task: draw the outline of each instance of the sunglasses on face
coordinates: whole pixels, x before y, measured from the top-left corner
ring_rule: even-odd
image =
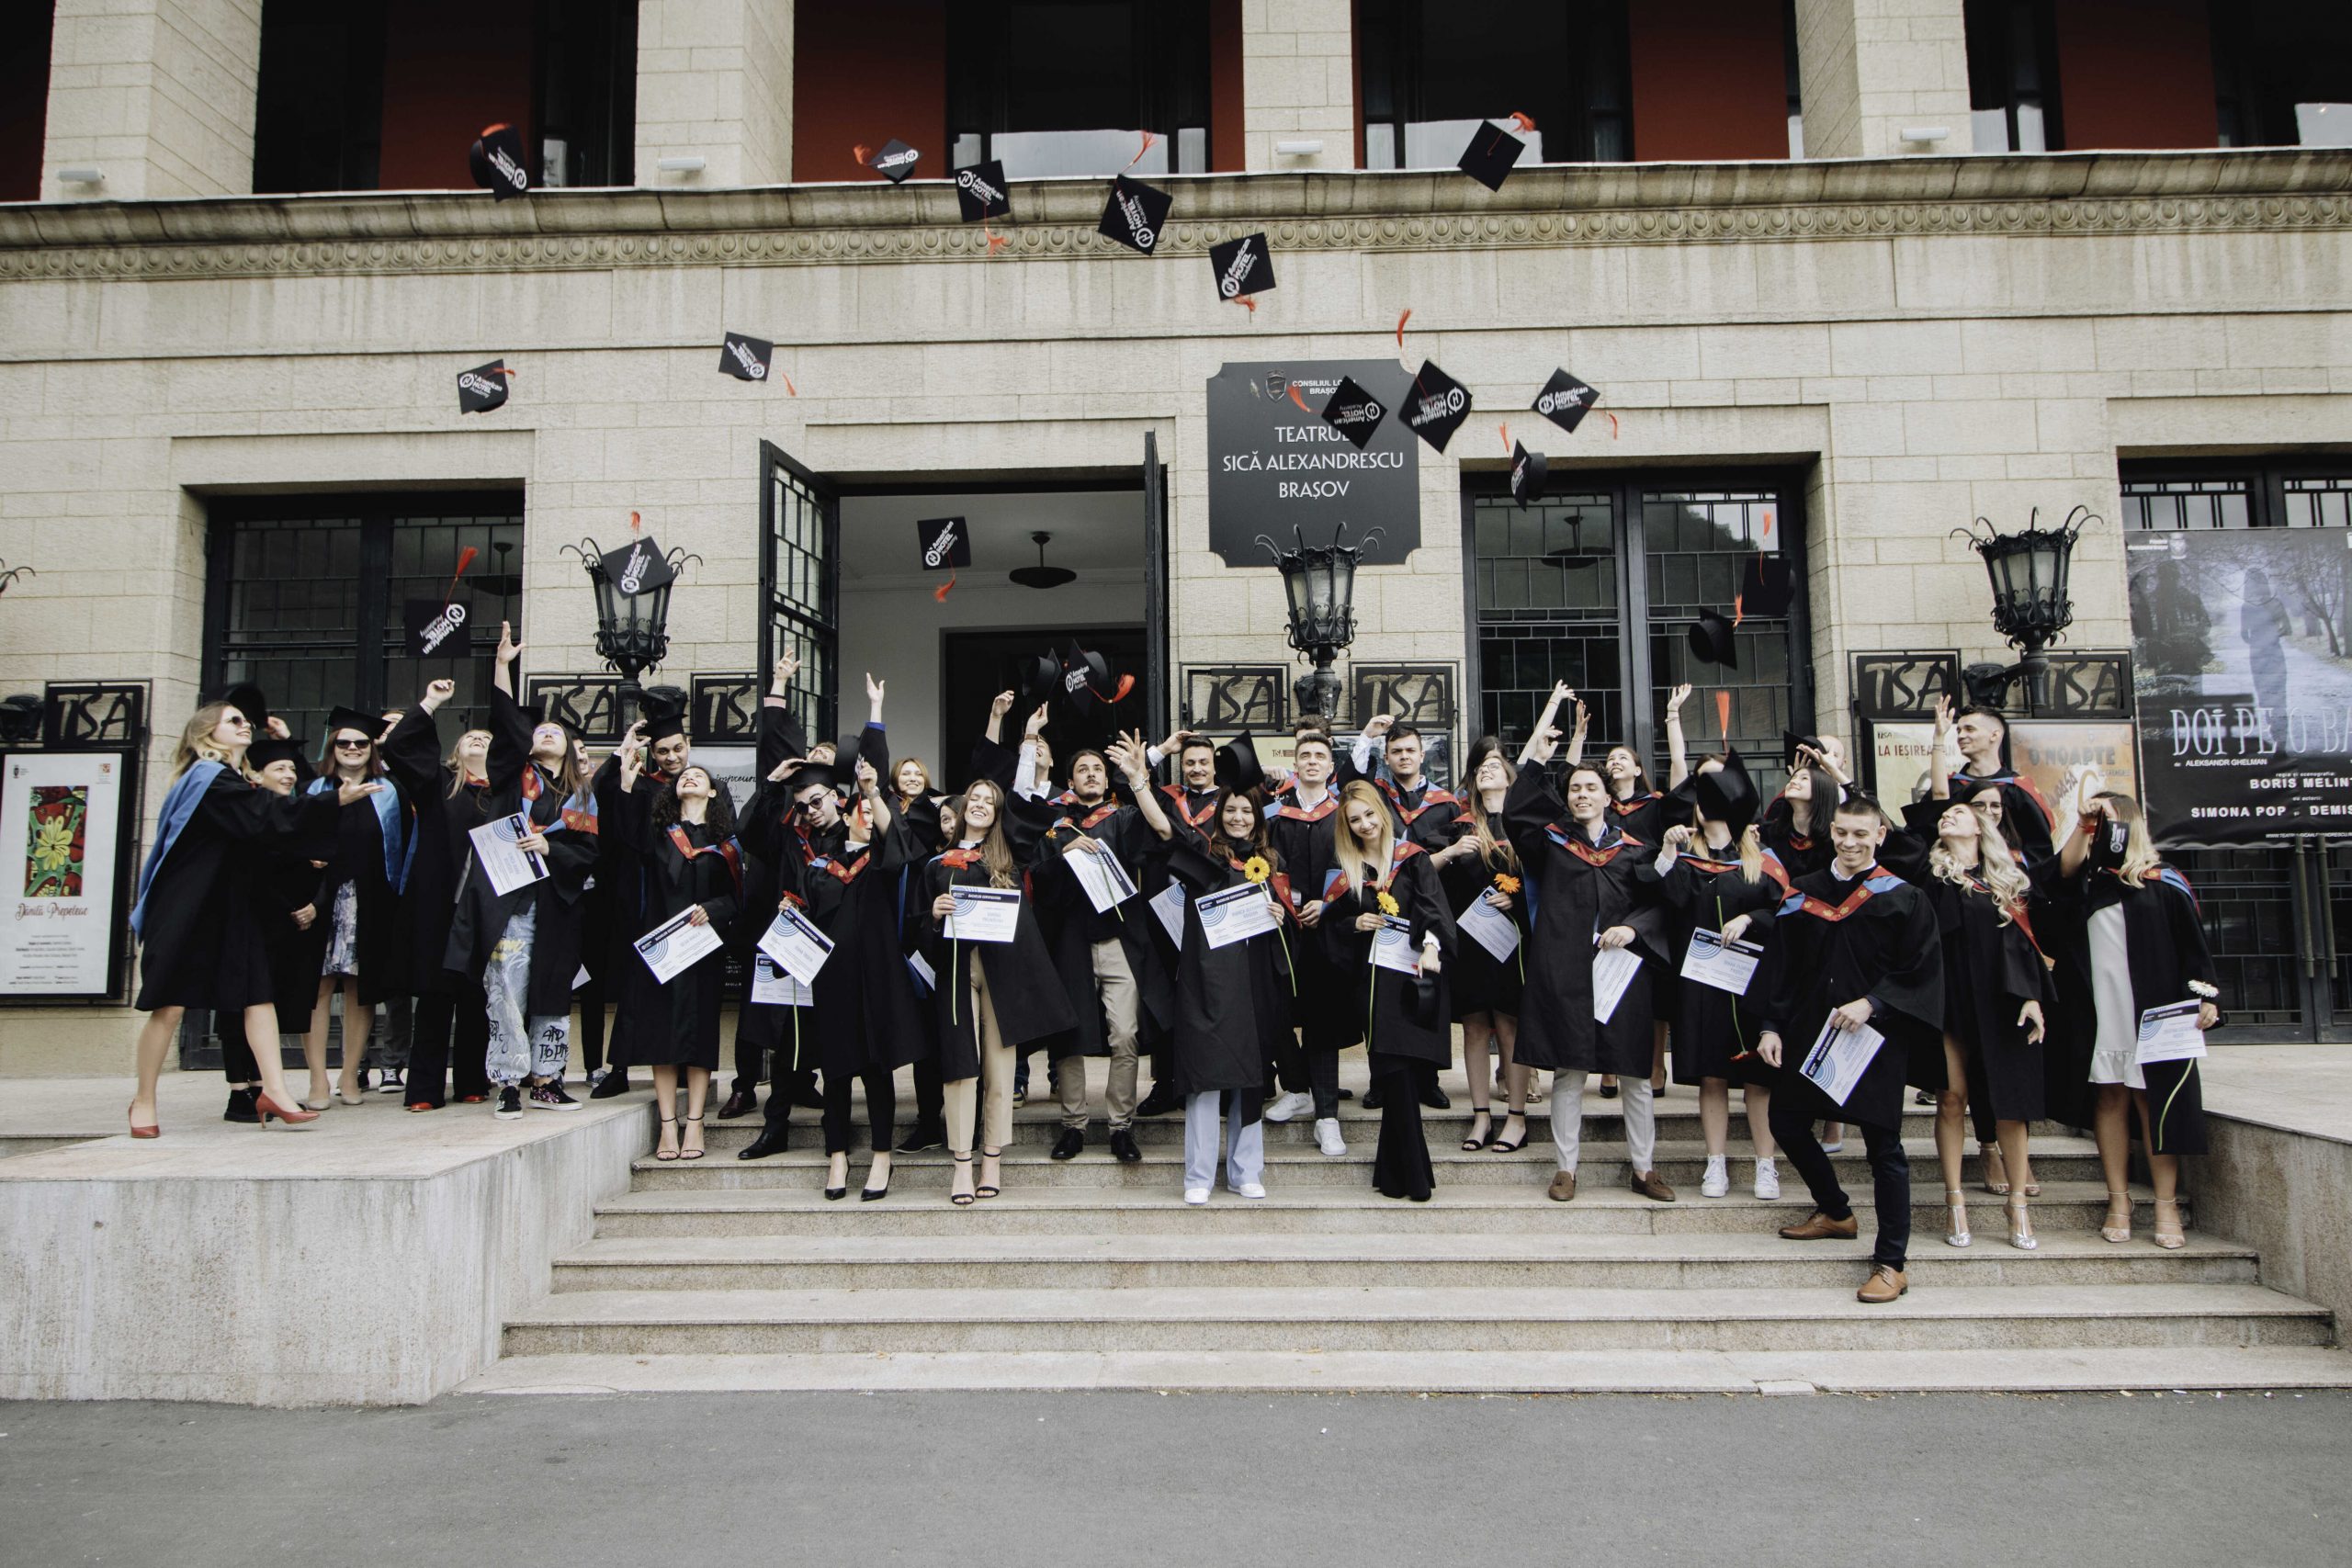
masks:
[[[367,750],[372,743],[367,740],[338,739],[334,742],[335,750]]]

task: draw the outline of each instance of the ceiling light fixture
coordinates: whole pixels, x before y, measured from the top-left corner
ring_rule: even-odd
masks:
[[[1049,566],[1045,563],[1045,546],[1050,542],[1052,536],[1048,531],[1034,531],[1030,536],[1038,547],[1039,560],[1036,566],[1013,569],[1008,575],[1011,581],[1020,585],[1039,590],[1051,590],[1076,581],[1078,573],[1066,568]]]

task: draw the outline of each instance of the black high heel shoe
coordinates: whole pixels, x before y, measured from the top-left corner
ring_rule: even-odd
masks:
[[[840,1201],[846,1196],[847,1189],[845,1184],[838,1186],[828,1186],[823,1189],[823,1197],[828,1201]],[[846,1172],[846,1161],[845,1156],[843,1162],[845,1179]]]
[[[658,1161],[666,1163],[677,1161],[681,1156],[677,1149],[662,1149],[658,1147],[653,1156]],[[663,1127],[676,1126],[676,1118],[663,1116],[659,1119]]]
[[[878,1189],[862,1186],[860,1192],[861,1202],[868,1202],[878,1201],[888,1196],[889,1178],[886,1175],[884,1186]]]
[[[678,1157],[683,1161],[693,1161],[704,1158],[707,1152],[703,1147],[685,1148],[682,1146]],[[687,1122],[700,1124],[705,1119],[701,1116],[690,1116],[683,1119]]]
[[[1473,1114],[1474,1122],[1480,1118],[1486,1119],[1487,1125],[1483,1134],[1464,1137],[1460,1145],[1463,1152],[1475,1152],[1487,1148],[1494,1143],[1495,1135],[1491,1113],[1489,1108],[1474,1108]]]
[[[1520,1116],[1522,1121],[1521,1134],[1518,1140],[1507,1142],[1498,1137],[1491,1140],[1487,1151],[1498,1154],[1513,1154],[1524,1147],[1528,1140],[1525,1112],[1509,1112],[1505,1119],[1513,1114]]]
[[[977,1192],[951,1192],[950,1199],[952,1204],[958,1207],[970,1206],[977,1201]],[[969,1166],[974,1158],[970,1152],[952,1154],[953,1159],[957,1166]]]

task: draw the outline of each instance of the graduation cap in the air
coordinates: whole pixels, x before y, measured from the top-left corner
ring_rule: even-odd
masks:
[[[971,563],[970,536],[967,519],[961,515],[917,521],[920,568],[926,571],[945,570],[968,567]]]
[[[865,160],[865,164],[893,184],[903,183],[913,173],[921,155],[920,152],[894,137],[879,150]]]
[[[1094,717],[1099,707],[1114,700],[1111,694],[1111,677],[1107,660],[1100,654],[1082,649],[1074,640],[1069,643],[1061,662],[1060,687],[1073,712],[1083,720]]]
[[[1714,611],[1701,611],[1698,618],[1687,632],[1688,643],[1694,656],[1703,662],[1737,669],[1735,628],[1730,619]]]
[[[1736,837],[1755,820],[1760,803],[1760,795],[1736,750],[1727,750],[1724,762],[1719,769],[1694,774],[1698,807],[1704,818],[1727,823]]]
[[[1097,232],[1145,254],[1154,254],[1172,206],[1172,198],[1168,193],[1124,175],[1114,176]]]
[[[962,220],[967,222],[982,221],[1010,214],[1009,187],[1001,160],[990,160],[955,170],[954,175]]]
[[[457,378],[460,414],[489,412],[503,406],[510,396],[510,374],[501,358],[459,373]]]
[[[1267,236],[1261,231],[1211,246],[1210,258],[1219,294],[1224,299],[1230,300],[1245,298],[1276,287]]]
[[[346,705],[338,705],[330,711],[323,734],[327,749],[331,750],[334,740],[344,730],[356,730],[373,742],[387,728],[380,713],[370,713]]]
[[[476,184],[490,189],[499,201],[527,194],[530,185],[522,134],[511,125],[501,123],[486,127],[469,149],[469,163]]]
[[[1795,595],[1795,579],[1790,564],[1783,556],[1758,554],[1749,555],[1744,562],[1738,601],[1740,617],[1777,617],[1788,614]]]
[[[1544,497],[1548,472],[1548,461],[1543,454],[1529,451],[1522,444],[1514,444],[1510,474],[1510,491],[1519,507],[1524,509]]]
[[[445,603],[430,599],[403,600],[404,640],[408,656],[416,659],[469,657],[472,651],[469,605],[454,601]]]
[[[1599,394],[1597,389],[1559,368],[1555,370],[1532,405],[1533,410],[1557,424],[1563,431],[1573,434],[1585,416],[1597,402]]]
[[[1466,389],[1430,361],[1425,360],[1405,396],[1398,416],[1404,424],[1438,452],[1444,452],[1448,440],[1471,412],[1472,400]]]
[[[286,761],[295,764],[299,773],[306,770],[308,759],[305,743],[300,739],[282,739],[261,734],[251,744],[246,751],[245,766],[248,771],[256,773],[273,762]]]
[[[1361,450],[1367,446],[1386,412],[1383,402],[1350,378],[1343,376],[1320,413],[1323,419]]]
[[[1060,659],[1050,651],[1023,657],[1017,661],[1015,675],[1019,694],[1014,715],[1023,721],[1039,706],[1050,703],[1062,687],[1063,671]]]
[[[1263,784],[1265,775],[1250,731],[1244,730],[1232,740],[1217,748],[1215,754],[1216,783],[1221,787],[1239,792],[1254,791]]]
[[[1459,159],[1456,166],[1492,191],[1498,191],[1513,167],[1527,150],[1527,142],[1510,128],[1488,120],[1481,123]]]
[[[774,353],[774,343],[729,331],[724,333],[718,367],[721,372],[747,381],[764,381],[768,377]]]
[[[605,575],[624,595],[631,596],[659,589],[673,582],[676,571],[650,534],[637,534],[622,547],[604,553],[599,561]]]

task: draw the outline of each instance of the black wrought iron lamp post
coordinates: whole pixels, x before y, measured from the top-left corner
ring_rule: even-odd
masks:
[[[606,569],[604,553],[593,539],[585,538],[579,545],[565,545],[562,549],[581,556],[595,597],[598,626],[594,646],[601,659],[621,676],[618,710],[626,716],[643,696],[639,676],[660,664],[668,650],[667,615],[676,573],[685,561],[700,558],[673,547],[665,558],[670,570],[661,585],[629,592]]]
[[[2043,649],[2064,637],[2073,619],[2069,582],[2072,550],[2083,531],[2102,520],[2078,504],[2060,527],[2041,529],[2036,508],[2025,531],[2001,535],[1987,519],[1978,517],[1974,526],[1952,531],[1966,537],[1984,561],[1994,595],[1992,616],[1996,630],[2023,655],[2018,663],[2005,668],[1990,661],[1970,665],[1962,671],[1972,703],[2002,707],[2011,686],[2021,681],[2028,682],[2030,707],[2033,684],[2046,676],[2049,666]]]
[[[1301,720],[1314,714],[1329,721],[1337,718],[1341,683],[1331,667],[1337,655],[1351,644],[1355,629],[1352,604],[1353,581],[1363,556],[1382,535],[1381,528],[1373,528],[1357,547],[1343,544],[1346,523],[1340,523],[1329,546],[1308,547],[1295,528],[1296,548],[1284,550],[1263,534],[1256,541],[1267,547],[1283,580],[1288,602],[1288,641],[1292,648],[1313,661],[1313,669],[1293,683]]]

